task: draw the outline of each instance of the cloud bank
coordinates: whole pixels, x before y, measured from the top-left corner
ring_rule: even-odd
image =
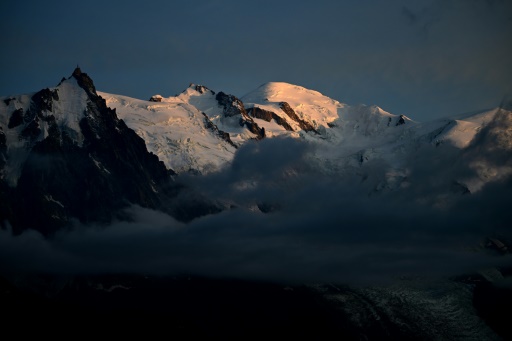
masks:
[[[184,176],[179,179],[187,186],[230,207],[221,213],[202,217],[187,224],[181,223],[166,214],[135,206],[126,209],[131,221],[118,221],[109,226],[86,226],[76,223],[72,229],[60,232],[46,240],[34,230],[13,237],[7,230],[0,230],[0,272],[14,274],[46,272],[68,274],[128,273],[163,275],[191,275],[302,282],[334,281],[347,282],[357,281],[372,282],[403,275],[444,276],[477,271],[486,267],[511,263],[510,256],[498,256],[481,246],[487,237],[511,238],[509,223],[512,219],[509,203],[512,181],[510,176],[499,177],[476,192],[467,194],[463,185],[452,180],[479,175],[482,167],[512,167],[510,148],[503,138],[512,124],[506,115],[497,115],[497,119],[480,133],[474,143],[464,150],[445,146],[420,148],[410,162],[407,175],[398,188],[378,190],[390,167],[382,162],[368,162],[353,175],[335,176],[322,174],[311,160],[315,150],[302,141],[291,139],[269,139],[244,145],[237,153],[233,163],[220,172],[205,176]]]

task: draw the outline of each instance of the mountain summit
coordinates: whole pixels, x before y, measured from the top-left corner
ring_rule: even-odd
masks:
[[[2,98],[0,104],[0,147],[2,152],[0,221],[9,221],[16,233],[28,227],[50,234],[61,227],[69,225],[73,219],[83,222],[109,222],[121,209],[131,203],[150,208],[169,210],[167,205],[165,209],[162,205],[175,195],[175,186],[171,177],[175,173],[146,148],[145,141],[117,117],[116,110],[107,107],[105,100],[97,94],[92,79],[77,67],[70,77],[61,81],[56,87],[44,89],[33,94]]]
[[[158,95],[147,101],[97,91],[91,78],[77,67],[70,77],[63,79],[56,87],[44,89],[35,93],[0,98],[0,221],[10,223],[16,232],[31,227],[48,235],[75,220],[82,222],[108,222],[119,215],[122,209],[133,204],[166,211],[178,219],[186,221],[205,214],[216,212],[236,203],[214,204],[198,193],[181,195],[186,189],[173,178],[173,174],[214,174],[228,167],[250,141],[293,138],[315,152],[308,160],[310,165],[324,174],[341,177],[356,175],[363,181],[368,177],[362,169],[367,164],[380,163],[387,165],[372,191],[394,191],[409,185],[412,162],[426,148],[441,157],[457,150],[458,158],[474,159],[481,149],[469,148],[483,140],[481,134],[493,132],[507,141],[506,133],[496,127],[496,117],[500,116],[502,122],[509,122],[510,112],[499,108],[478,113],[422,123],[414,121],[403,115],[394,115],[376,106],[345,104],[303,87],[281,82],[267,83],[240,98],[193,83],[179,95],[166,98]],[[468,166],[473,171],[453,174],[442,183],[455,184],[465,193],[474,193],[486,184],[509,174],[509,169],[490,162],[475,162]],[[446,190],[453,192],[453,185],[446,185]]]
[[[69,78],[64,78],[57,86],[29,94],[0,98],[0,300],[11,324],[67,322],[95,326],[118,320],[122,329],[131,320],[169,329],[168,321],[188,335],[197,331],[225,336],[257,331],[279,330],[303,335],[305,329],[318,338],[319,332],[354,339],[498,339],[490,326],[506,339],[509,333],[511,267],[507,262],[511,244],[509,199],[512,189],[512,112],[502,107],[423,123],[372,105],[348,105],[301,86],[280,82],[267,83],[241,97],[194,83],[173,98],[156,95],[147,101],[97,91],[91,78],[77,67]],[[293,283],[329,283],[308,286]],[[4,273],[15,280],[4,281]]]

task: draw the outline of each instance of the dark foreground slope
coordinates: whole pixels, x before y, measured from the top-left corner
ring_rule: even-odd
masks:
[[[187,336],[218,336],[232,338],[267,336],[308,337],[326,339],[361,340],[495,340],[512,336],[505,316],[510,316],[511,292],[487,283],[478,284],[475,293],[471,294],[467,284],[459,281],[447,281],[430,288],[428,280],[404,278],[391,285],[376,287],[353,287],[331,284],[309,286],[301,285],[290,286],[269,282],[209,279],[194,277],[160,277],[109,275],[70,278],[46,276],[33,277],[29,287],[2,279],[0,283],[0,296],[5,326],[22,334],[28,325],[45,334],[60,335],[81,334],[94,335],[110,333],[123,337],[138,332],[148,335]]]

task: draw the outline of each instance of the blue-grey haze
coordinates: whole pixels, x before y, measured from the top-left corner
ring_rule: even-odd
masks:
[[[291,2],[282,0],[240,1],[227,0],[163,1],[16,1],[0,2],[0,31],[2,35],[0,59],[0,96],[31,92],[57,84],[62,76],[69,76],[77,63],[92,77],[99,90],[145,99],[157,93],[168,96],[181,92],[191,82],[205,85],[213,89],[241,96],[268,81],[284,81],[313,89],[347,104],[376,104],[394,114],[405,114],[420,121],[497,106],[512,93],[512,43],[512,2],[505,0],[450,0],[330,1],[324,0]]]

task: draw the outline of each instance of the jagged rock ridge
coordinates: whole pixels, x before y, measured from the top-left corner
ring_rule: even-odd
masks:
[[[260,128],[256,122],[249,116],[246,110],[242,101],[232,95],[228,95],[220,91],[216,96],[216,100],[218,101],[219,105],[223,107],[223,115],[228,118],[231,117],[236,117],[240,116],[239,121],[240,126],[245,126],[252,133],[256,135],[256,139],[260,140],[265,137],[265,133],[264,129]]]
[[[1,207],[1,222],[9,221],[16,234],[26,228],[33,228],[47,235],[69,224],[75,219],[83,223],[96,222],[108,222],[123,208],[135,204],[145,207],[165,210],[179,218],[189,219],[203,210],[209,211],[210,207],[196,208],[194,214],[176,206],[167,204],[180,189],[169,176],[175,173],[166,167],[154,154],[148,152],[144,140],[117,117],[115,109],[110,109],[103,98],[97,95],[92,79],[77,67],[70,78],[63,81],[55,88],[41,90],[28,99],[20,98],[3,102],[16,107],[12,110],[7,127],[3,126],[0,136],[0,150],[2,163],[1,198],[9,198]],[[11,146],[7,151],[6,144]]]

